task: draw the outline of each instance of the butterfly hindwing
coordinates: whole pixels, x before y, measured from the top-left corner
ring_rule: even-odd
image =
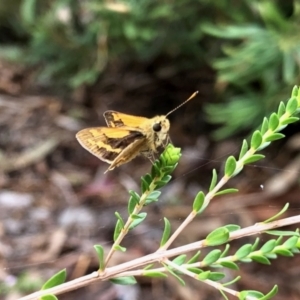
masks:
[[[130,161],[134,158],[140,153],[140,149],[143,145],[145,141],[145,138],[141,139],[137,139],[132,143],[130,144],[120,152],[120,153],[114,160],[109,167],[107,171],[113,170],[114,168],[119,166]]]
[[[81,130],[77,133],[76,137],[81,145],[87,150],[100,159],[106,162],[111,163],[127,148],[136,141],[143,141],[144,137],[143,133],[139,131],[132,128],[125,127],[121,128],[99,127],[89,128]]]

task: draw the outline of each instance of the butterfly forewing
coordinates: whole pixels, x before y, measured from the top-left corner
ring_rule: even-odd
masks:
[[[148,121],[149,119],[147,118],[129,115],[114,111],[109,110],[104,113],[104,117],[106,121],[108,127],[124,127],[122,126],[134,127],[138,128],[140,125]]]

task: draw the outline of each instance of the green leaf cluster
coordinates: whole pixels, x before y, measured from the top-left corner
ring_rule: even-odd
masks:
[[[270,259],[276,259],[278,255],[291,257],[295,254],[300,253],[299,232],[290,232],[291,237],[283,241],[283,236],[281,235],[276,239],[269,240],[259,247],[260,241],[258,237],[253,244],[246,244],[242,246],[236,251],[234,255],[227,255],[231,247],[227,244],[224,250],[213,249],[201,260],[199,251],[191,258],[187,261],[187,255],[183,254],[176,257],[172,260],[172,263],[197,275],[195,278],[202,281],[207,280],[218,281],[225,278],[225,273],[212,271],[206,268],[228,268],[234,270],[240,270],[237,262],[244,263],[257,262],[263,264],[270,264]],[[239,229],[239,226],[234,224],[216,229],[207,236],[206,241],[208,246],[225,244],[229,238],[229,233]],[[268,294],[264,295],[258,291],[244,291],[240,293],[240,299],[245,299],[246,295],[255,295],[260,296],[256,299],[270,299],[278,292],[276,285]],[[182,277],[183,273],[175,267],[164,263],[166,271],[172,275],[183,285],[186,285]],[[150,268],[153,266],[148,266],[143,273],[144,276],[155,277],[165,277],[166,273]],[[227,286],[237,281],[241,277],[237,277],[230,282],[221,284]],[[167,223],[166,228],[169,228],[169,223]]]
[[[117,219],[114,232],[114,242],[116,243],[121,233],[125,234],[143,222],[147,216],[147,212],[140,212],[143,207],[157,201],[161,193],[158,189],[166,185],[172,178],[170,174],[176,167],[181,155],[180,148],[176,148],[171,144],[169,144],[160,156],[159,159],[154,162],[150,174],[147,174],[141,177],[141,195],[134,191],[129,191],[130,197],[128,203],[128,213],[129,217],[126,223],[118,212],[115,213]],[[124,251],[127,250],[118,244],[114,244],[114,249],[117,250]],[[166,231],[166,226],[163,241],[168,237],[169,237],[170,231]],[[167,225],[167,219],[165,219],[165,225]]]
[[[300,91],[298,87],[294,87],[290,98],[286,104],[280,102],[277,113],[272,113],[269,119],[265,117],[261,126],[260,130],[255,130],[250,139],[250,144],[244,139],[239,155],[239,159],[238,161],[232,156],[228,157],[225,163],[225,176],[229,178],[237,175],[243,169],[244,165],[255,162],[264,158],[264,155],[255,153],[262,150],[270,145],[270,143],[285,137],[280,131],[284,129],[287,125],[298,121],[299,117],[294,116],[299,112],[300,106]],[[211,184],[210,191],[215,187],[217,177],[216,172],[214,172]],[[229,189],[215,193],[218,195],[230,192],[235,192],[235,190]]]
[[[288,2],[268,0],[264,1],[244,1],[247,8],[241,11],[243,17],[237,22],[236,18],[223,19],[222,23],[208,22],[202,26],[203,32],[217,39],[222,44],[223,56],[212,58],[212,64],[218,73],[218,82],[227,88],[222,90],[222,94],[227,101],[226,103],[208,104],[206,110],[210,122],[222,125],[214,133],[215,138],[220,139],[240,131],[256,128],[257,122],[274,109],[276,105],[287,91],[287,86],[298,84],[300,67],[299,59],[300,55],[300,44],[298,34],[299,18],[300,14],[296,0]]]

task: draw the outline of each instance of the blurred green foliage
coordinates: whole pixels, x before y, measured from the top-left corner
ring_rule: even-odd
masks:
[[[210,103],[206,108],[208,119],[211,123],[222,124],[213,136],[218,139],[225,137],[241,130],[251,129],[257,125],[259,120],[279,102],[292,85],[299,83],[300,46],[299,31],[300,15],[300,3],[296,0],[277,1],[273,0],[221,0],[217,1],[201,0],[176,0],[170,1],[148,0],[125,0],[121,1],[103,0],[12,0],[0,2],[0,57],[28,65],[38,66],[40,83],[48,85],[60,83],[74,88],[84,84],[93,84],[109,64],[117,62],[136,62],[148,65],[159,57],[172,62],[172,67],[179,71],[186,71],[197,68],[204,64],[210,64],[217,72],[217,87],[222,103]]]
[[[215,138],[222,138],[244,129],[252,128],[258,125],[257,121],[274,108],[290,87],[295,84],[299,84],[300,74],[300,3],[296,1],[270,1],[248,1],[254,16],[257,15],[257,21],[253,18],[242,24],[215,25],[207,24],[202,27],[207,34],[223,40],[222,45],[224,56],[213,59],[212,65],[218,72],[218,84],[226,86],[225,91],[227,102],[220,104],[212,104],[205,106],[210,121],[217,124],[222,123],[222,127],[215,132]]]
[[[199,42],[202,36],[201,27],[197,25],[201,11],[206,7],[205,1],[180,0],[169,3],[165,1],[151,0],[136,1],[130,0],[122,1],[107,1],[91,0],[87,1],[63,0],[24,0],[20,1],[14,0],[14,4],[8,6],[2,4],[0,15],[10,15],[13,19],[4,20],[10,27],[12,31],[26,42],[20,45],[16,43],[1,44],[0,55],[9,59],[18,60],[26,63],[42,65],[40,75],[40,80],[45,83],[54,79],[56,83],[60,80],[72,87],[76,87],[84,83],[92,84],[108,64],[117,60],[128,62],[135,61],[148,63],[157,57],[163,55],[170,59],[182,56],[187,58],[177,62],[179,68],[189,68],[197,61],[202,61],[201,54],[203,50]]]

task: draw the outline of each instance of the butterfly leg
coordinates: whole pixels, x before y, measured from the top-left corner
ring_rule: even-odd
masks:
[[[145,151],[141,152],[142,155],[148,159],[149,159],[152,164],[154,164],[156,158],[154,152],[152,151]]]
[[[173,144],[171,139],[169,135],[168,135],[164,141],[162,145],[163,148],[167,148],[165,147],[169,144]]]

